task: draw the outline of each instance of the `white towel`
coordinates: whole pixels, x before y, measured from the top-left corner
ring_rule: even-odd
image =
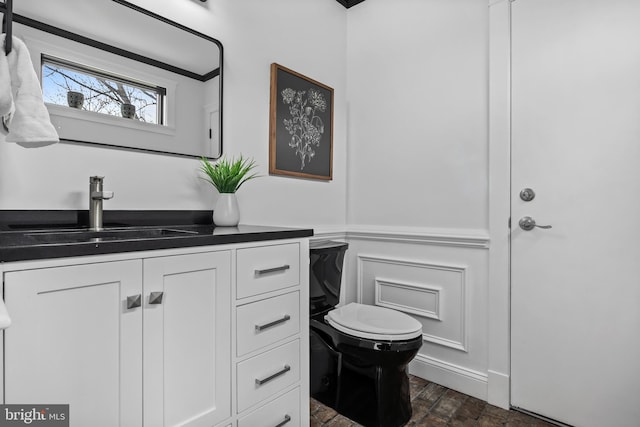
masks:
[[[58,135],[50,120],[47,108],[44,104],[39,81],[34,69],[27,47],[20,39],[12,37],[12,50],[7,56],[0,50],[0,63],[6,61],[9,74],[11,96],[13,100],[14,109],[7,114],[2,116],[9,132],[5,138],[7,142],[14,142],[24,147],[39,147],[60,141]],[[5,74],[0,75],[0,91],[6,90]],[[4,70],[4,65],[0,64],[0,74]],[[0,100],[5,99],[5,94],[0,94]],[[0,45],[4,46],[4,36]],[[1,109],[0,113],[5,113]]]
[[[0,299],[0,329],[4,329],[8,328],[11,324],[11,319],[5,305],[1,297]]]
[[[7,58],[2,54],[1,49],[4,45],[5,36],[3,33],[0,39],[0,119],[7,121],[9,119],[15,110],[11,88],[11,81]]]

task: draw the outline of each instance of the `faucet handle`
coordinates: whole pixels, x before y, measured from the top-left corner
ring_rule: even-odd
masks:
[[[114,197],[114,192],[112,191],[93,191],[91,194],[91,198],[94,199],[105,200],[110,199]]]

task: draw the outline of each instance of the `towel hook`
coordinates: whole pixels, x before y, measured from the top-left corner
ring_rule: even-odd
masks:
[[[2,32],[5,33],[5,55],[8,55],[12,50],[12,28],[13,14],[13,10],[12,6],[13,0],[5,0],[4,7],[5,5],[5,9],[2,22]]]

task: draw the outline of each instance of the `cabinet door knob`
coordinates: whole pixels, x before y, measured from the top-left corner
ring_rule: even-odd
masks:
[[[259,269],[255,270],[255,274],[256,276],[283,271],[290,269],[290,265],[283,265],[281,266],[264,269]]]
[[[280,319],[278,319],[268,323],[260,325],[255,325],[255,330],[259,332],[263,330],[277,325],[285,322],[291,319],[290,315],[286,314]]]
[[[149,298],[149,304],[161,304],[163,299],[163,292],[151,292]]]
[[[282,375],[291,370],[291,369],[289,365],[284,365],[284,367],[279,371],[269,376],[262,379],[255,379],[255,383],[258,385],[262,385]]]
[[[281,427],[290,422],[291,421],[291,417],[287,414],[285,414],[283,421],[282,421],[275,426],[276,427]]]
[[[130,296],[127,297],[127,309],[131,309],[136,308],[141,306],[142,301],[142,297],[141,293],[136,295]]]

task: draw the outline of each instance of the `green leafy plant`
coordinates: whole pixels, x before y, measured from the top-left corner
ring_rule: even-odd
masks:
[[[202,179],[205,179],[217,189],[219,193],[234,193],[247,181],[260,176],[255,173],[249,174],[257,166],[252,159],[246,159],[241,156],[237,159],[222,159],[212,165],[206,157],[202,157],[200,170],[206,177]]]

